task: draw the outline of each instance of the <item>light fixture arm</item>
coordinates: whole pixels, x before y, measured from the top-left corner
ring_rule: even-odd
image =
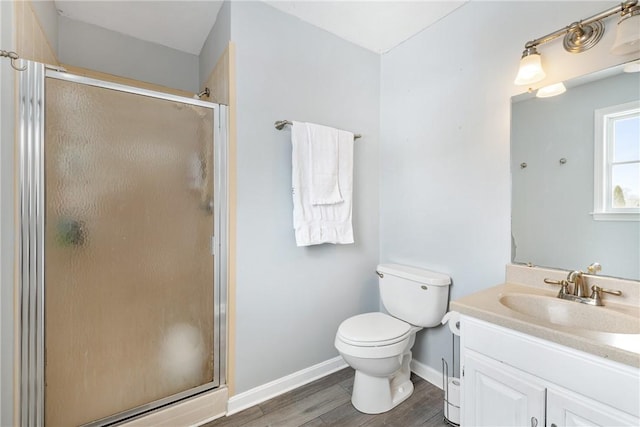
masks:
[[[578,32],[580,35],[583,30],[583,27],[586,27],[601,20],[630,8],[638,4],[638,0],[628,0],[616,6],[589,17],[573,23],[570,25],[541,37],[534,40],[530,41],[525,44],[525,49],[529,49],[551,41],[561,36],[569,34],[571,32]]]

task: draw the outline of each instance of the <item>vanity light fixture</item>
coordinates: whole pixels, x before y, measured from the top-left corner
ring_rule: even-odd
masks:
[[[611,54],[624,55],[640,50],[640,5],[636,3],[635,5],[631,5],[623,9],[617,27],[616,39],[611,49]]]
[[[558,83],[554,84],[543,87],[537,90],[536,97],[541,98],[546,98],[556,96],[566,92],[566,88],[562,81]]]
[[[623,55],[629,54],[640,50],[640,9],[639,0],[628,0],[611,8],[585,19],[573,23],[561,29],[534,40],[527,42],[520,63],[518,74],[514,83],[518,85],[526,85],[535,83],[544,79],[545,75],[541,63],[541,57],[536,48],[559,37],[564,35],[563,46],[566,51],[573,53],[581,53],[595,46],[603,36],[605,28],[602,20],[616,14],[621,13],[616,40],[611,53]]]

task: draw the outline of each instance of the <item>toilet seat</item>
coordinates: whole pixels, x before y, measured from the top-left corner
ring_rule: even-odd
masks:
[[[411,333],[411,325],[403,321],[383,313],[376,312],[357,315],[349,318],[342,322],[338,329],[337,336],[343,343],[360,347],[376,347],[392,345],[406,339]]]
[[[405,322],[383,313],[366,313],[346,319],[338,329],[334,343],[339,352],[350,356],[368,359],[378,359],[399,356],[405,351],[412,338],[412,334],[418,329]]]

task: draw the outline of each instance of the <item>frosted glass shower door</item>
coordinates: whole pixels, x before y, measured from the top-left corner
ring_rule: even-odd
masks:
[[[214,264],[211,239],[214,232],[213,177],[213,109],[195,105],[47,77],[45,97],[44,182],[45,194],[44,265],[45,313],[45,421],[47,426],[77,426],[119,414],[216,384],[214,350]]]

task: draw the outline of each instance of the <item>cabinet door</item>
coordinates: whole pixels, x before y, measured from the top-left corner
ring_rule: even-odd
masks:
[[[463,393],[463,425],[474,426],[542,427],[545,423],[545,387],[529,375],[514,368],[466,349],[464,362]]]
[[[636,426],[640,425],[640,419],[627,414],[609,406],[577,394],[563,390],[549,389],[547,393],[547,425],[551,427],[595,426]]]

